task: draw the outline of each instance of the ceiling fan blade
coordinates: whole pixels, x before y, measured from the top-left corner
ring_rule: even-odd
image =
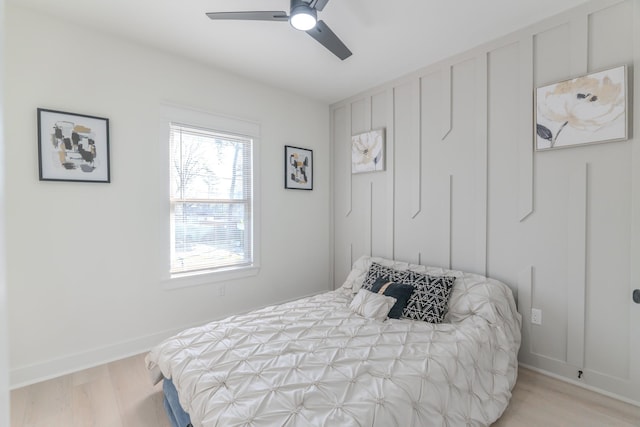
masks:
[[[322,11],[328,2],[330,0],[312,0],[310,6],[311,7],[316,9],[317,10]]]
[[[206,14],[211,20],[250,20],[273,21],[287,21],[290,19],[285,11],[248,11],[246,12],[211,12]]]
[[[340,39],[333,32],[323,20],[319,20],[313,29],[306,31],[307,33],[326,48],[342,60],[347,58],[353,54]]]

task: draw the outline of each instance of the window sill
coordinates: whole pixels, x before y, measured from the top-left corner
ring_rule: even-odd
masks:
[[[259,265],[255,265],[244,267],[234,267],[226,269],[207,271],[203,271],[192,273],[186,273],[174,274],[170,277],[162,280],[163,285],[165,290],[173,290],[187,287],[198,286],[242,278],[256,276],[260,270]]]

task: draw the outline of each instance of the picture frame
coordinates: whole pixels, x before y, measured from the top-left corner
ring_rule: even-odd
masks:
[[[351,145],[352,149],[351,155],[352,159],[352,174],[381,171],[385,171],[385,139],[386,133],[384,128],[381,128],[358,134],[352,136],[352,141]]]
[[[285,178],[285,189],[308,190],[313,190],[313,151],[309,149],[285,145]]]
[[[535,93],[535,151],[541,151],[585,145],[626,140],[628,135],[629,108],[627,74],[627,65],[591,73],[571,79],[557,82],[536,88]]]
[[[110,183],[109,124],[109,119],[95,116],[38,108],[37,112],[38,134],[38,153],[39,175],[40,181],[66,181],[104,183]]]

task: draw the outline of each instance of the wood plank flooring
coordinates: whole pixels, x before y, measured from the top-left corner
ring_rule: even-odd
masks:
[[[11,391],[11,427],[170,427],[162,403],[161,386],[151,386],[144,364],[144,355],[140,355]],[[640,427],[640,407],[627,404],[526,369],[521,368],[510,405],[493,427]]]
[[[640,408],[570,384],[521,367],[509,406],[493,427],[634,427],[640,427]]]
[[[163,407],[161,387],[151,385],[144,363],[144,354],[132,357],[11,391],[11,427],[134,427],[171,427]]]

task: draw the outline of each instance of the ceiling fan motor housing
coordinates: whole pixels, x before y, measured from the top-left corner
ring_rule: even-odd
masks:
[[[317,14],[316,9],[312,8],[309,3],[308,3],[303,0],[291,0],[290,19],[291,25],[298,30],[305,31],[312,29],[316,25],[317,19]]]

